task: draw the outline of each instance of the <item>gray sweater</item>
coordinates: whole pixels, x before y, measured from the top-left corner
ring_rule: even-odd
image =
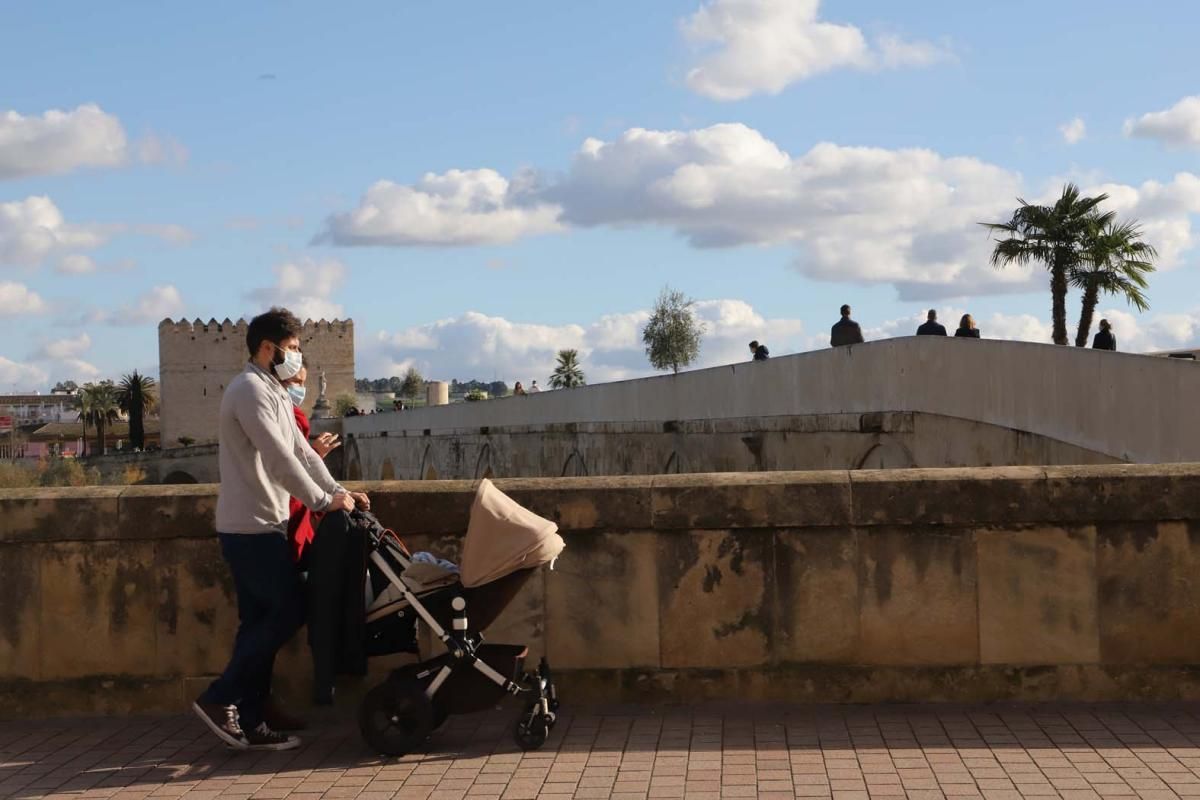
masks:
[[[345,491],[333,478],[321,459],[304,438],[297,425],[289,396],[277,379],[252,363],[248,363],[244,371],[233,379],[224,390],[219,413],[219,461],[220,485],[216,513],[216,529],[223,533],[286,533],[289,516],[289,496],[294,496],[313,511],[329,507],[333,493]]]

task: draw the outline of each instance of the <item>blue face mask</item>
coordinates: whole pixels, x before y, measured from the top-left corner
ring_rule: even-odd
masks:
[[[302,405],[306,395],[306,387],[298,384],[291,384],[286,387],[288,393],[294,405],[298,407]]]

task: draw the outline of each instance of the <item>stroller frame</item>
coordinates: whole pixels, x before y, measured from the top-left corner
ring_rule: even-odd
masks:
[[[394,670],[386,681],[368,692],[360,711],[360,728],[368,743],[385,755],[402,755],[418,747],[451,713],[467,713],[492,707],[506,696],[527,698],[527,703],[514,728],[514,739],[523,750],[540,749],[557,720],[558,700],[547,660],[543,657],[536,672],[523,671],[527,647],[485,644],[482,632],[471,630],[463,586],[450,601],[452,620],[449,630],[431,611],[402,574],[413,564],[406,547],[391,530],[378,529],[368,532],[368,558],[373,566],[401,595],[410,608],[446,648],[447,654]],[[441,703],[438,695],[449,687],[472,697],[460,697]],[[500,671],[499,665],[511,665],[511,678]]]

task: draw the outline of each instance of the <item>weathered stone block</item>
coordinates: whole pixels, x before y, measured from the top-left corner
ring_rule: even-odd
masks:
[[[859,532],[858,541],[861,614],[859,622],[860,640],[855,663],[889,665],[965,665],[978,663],[980,634],[976,607],[977,573],[973,540],[969,529],[929,530],[867,528]]]
[[[567,546],[554,571],[546,573],[546,624],[548,657],[554,667],[587,669],[641,667],[657,667],[660,659],[657,556],[658,538],[650,533],[598,533],[567,536]]]
[[[688,475],[672,475],[655,477],[652,492],[653,527],[658,530],[791,527],[848,525],[850,520],[850,485],[847,473],[831,470],[818,472],[784,472]]]
[[[532,668],[546,652],[545,570],[538,570],[500,615],[485,631],[486,640],[493,642],[527,645],[529,652],[527,662]]]
[[[200,539],[209,538],[216,539],[215,518],[217,495],[215,487],[208,485],[180,485],[176,486],[136,486],[127,488],[118,499],[119,527],[118,538],[131,539],[193,538]]]
[[[1047,518],[1066,523],[1092,524],[1111,521],[1150,521],[1200,518],[1200,476],[1192,465],[1178,464],[1125,464],[1113,466],[1095,466],[1045,467],[1048,499],[1057,516]]]
[[[1200,663],[1200,618],[1200,528],[1181,522],[1102,523],[1097,530],[1097,560],[1101,657],[1105,664]]]
[[[119,535],[118,512],[118,499],[125,487],[72,487],[11,490],[0,489],[0,518],[5,522],[0,527],[0,541],[75,541],[112,539]]]
[[[773,656],[775,662],[835,662],[852,660],[857,650],[859,635],[859,603],[858,550],[854,531],[846,528],[779,531],[775,544],[775,574],[777,611]]]
[[[238,623],[236,599],[231,573],[221,554],[217,537],[208,539],[190,540],[185,539],[161,540],[155,544],[155,574],[157,585],[156,636],[156,667],[159,674],[197,675],[220,673],[231,654]]]
[[[1041,467],[1005,467],[981,469],[936,469],[868,470],[850,473],[854,525],[859,526],[900,525],[968,525],[1053,520],[1056,512],[1046,500],[1044,473]]]
[[[773,627],[773,542],[771,534],[748,531],[703,531],[659,536],[659,577],[661,658],[663,668],[707,668],[761,665],[769,659]]]
[[[1043,527],[1012,531],[977,530],[981,658],[984,664],[1094,664],[1100,660],[1097,593],[1096,532],[1094,527],[1063,528]]]
[[[42,611],[41,674],[43,680],[104,675],[148,676],[156,674],[156,631],[158,603],[153,542],[109,542],[57,543],[46,548],[42,562],[40,603]]]
[[[47,546],[27,544],[23,545],[0,545],[0,678],[7,679],[19,678],[40,679],[39,654],[42,634],[40,601],[41,597],[41,561],[43,552]],[[53,636],[61,633],[57,626],[52,626]]]

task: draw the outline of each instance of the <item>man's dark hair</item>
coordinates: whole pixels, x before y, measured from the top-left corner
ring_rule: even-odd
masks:
[[[840,311],[842,316],[845,317],[849,316],[851,308],[847,303],[846,305],[842,305]]]
[[[255,356],[263,341],[269,341],[276,344],[292,336],[299,337],[302,330],[302,323],[287,309],[273,306],[270,310],[253,318],[249,324],[247,331],[247,344],[251,358]]]
[[[756,340],[749,342],[749,347],[753,349],[757,349],[759,346],[759,342]]]

